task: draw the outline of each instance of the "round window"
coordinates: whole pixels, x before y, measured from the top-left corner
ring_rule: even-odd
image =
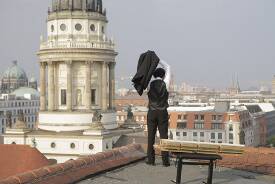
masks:
[[[64,31],[66,30],[66,25],[65,24],[61,24],[60,27],[61,30]]]
[[[91,23],[90,30],[94,32],[95,30],[95,26],[96,25],[92,24]]]
[[[72,148],[70,149],[75,149],[75,144],[73,143],[71,143],[70,147]]]
[[[75,25],[75,28],[77,31],[81,31],[82,29],[82,25],[78,23],[78,24]]]
[[[90,150],[93,150],[94,149],[94,145],[92,144],[90,144],[89,147]]]
[[[52,144],[51,142],[51,148],[55,148],[56,146],[57,145],[53,142]]]
[[[54,25],[51,25],[51,32],[54,32]]]

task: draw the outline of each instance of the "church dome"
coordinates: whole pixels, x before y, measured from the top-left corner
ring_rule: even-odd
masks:
[[[22,80],[28,80],[27,76],[25,72],[22,68],[17,65],[17,61],[14,61],[12,66],[7,69],[2,75],[2,79],[11,80],[9,79]]]
[[[105,15],[105,13],[107,12],[103,11],[103,7],[102,0],[53,0],[52,6],[52,10],[53,12],[66,11],[82,11],[93,12],[97,12]]]

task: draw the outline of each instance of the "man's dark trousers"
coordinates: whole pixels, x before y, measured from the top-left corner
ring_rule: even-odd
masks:
[[[169,119],[167,110],[166,109],[164,110],[149,110],[147,116],[148,136],[148,151],[147,149],[148,162],[153,163],[155,163],[155,153],[154,148],[153,146],[155,142],[155,138],[157,129],[159,130],[161,140],[162,139],[168,139],[168,119]],[[169,162],[169,153],[167,152],[161,152],[162,156],[162,159],[164,164],[168,162]]]

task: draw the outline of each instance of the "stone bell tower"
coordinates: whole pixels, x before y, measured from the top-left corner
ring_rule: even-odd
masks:
[[[115,81],[115,58],[117,54],[114,49],[114,44],[112,39],[108,39],[106,32],[108,21],[106,15],[106,10],[103,10],[102,4],[102,0],[53,0],[52,7],[48,12],[47,25],[47,40],[41,39],[40,50],[38,54],[40,66],[40,99],[39,128],[44,130],[53,131],[72,131],[85,130],[91,127],[94,113],[100,111],[102,115],[102,123],[105,129],[113,129],[117,128],[116,117],[114,109]]]

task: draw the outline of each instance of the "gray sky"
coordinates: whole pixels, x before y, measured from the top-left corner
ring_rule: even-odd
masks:
[[[231,83],[232,75],[237,74],[242,88],[256,86],[262,81],[270,82],[275,71],[275,0],[270,0],[103,0],[104,5],[107,9],[107,14],[109,21],[109,36],[114,36],[119,54],[117,61],[117,76],[129,76],[134,74],[140,53],[149,49],[155,50],[161,58],[167,61],[171,66],[177,83],[184,81],[189,83],[221,88],[227,87]],[[0,72],[10,65],[10,61],[17,59],[22,67],[30,74],[39,75],[36,53],[38,51],[40,34],[46,34],[46,23],[47,9],[50,4],[51,0],[1,0],[0,20],[1,24],[0,45]]]

